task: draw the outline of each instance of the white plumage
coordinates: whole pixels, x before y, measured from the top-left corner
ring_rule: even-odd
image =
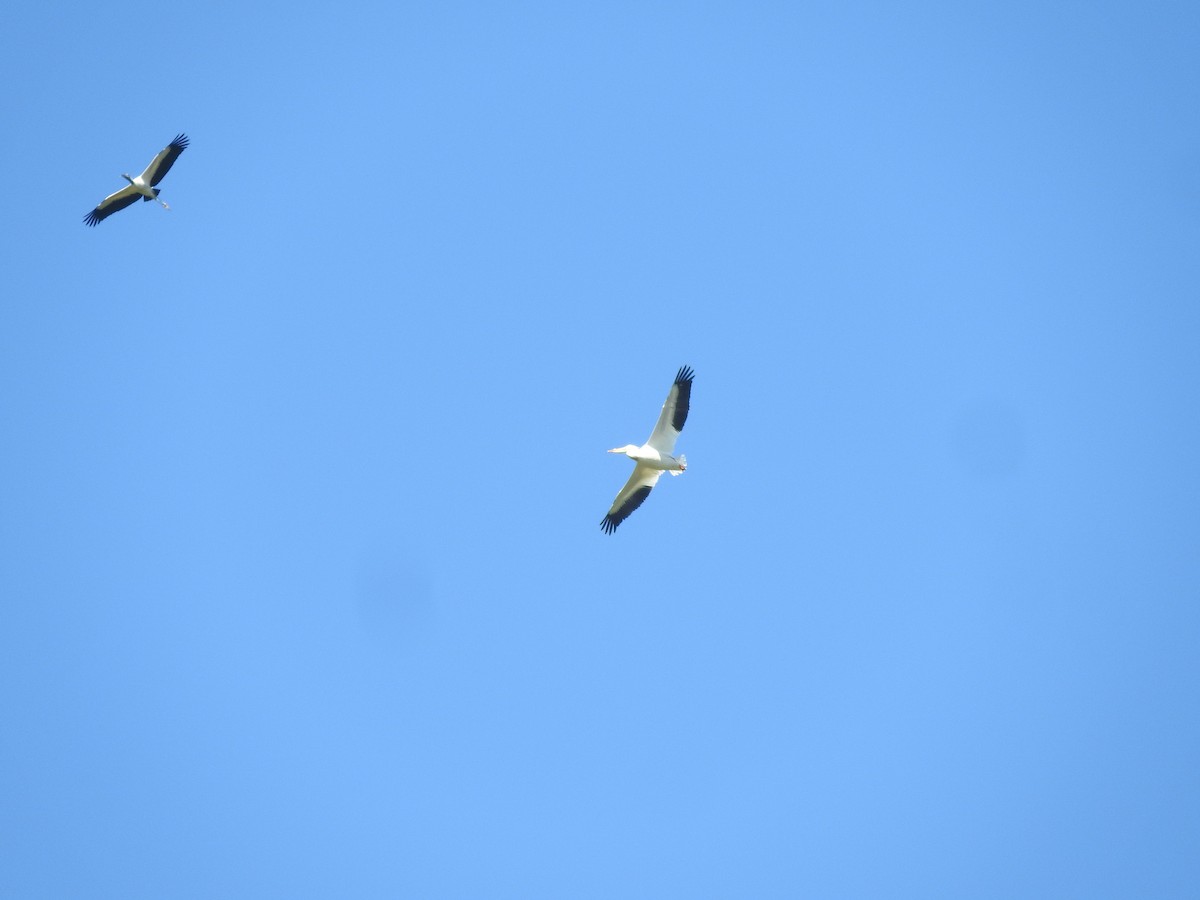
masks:
[[[679,369],[654,429],[646,443],[640,446],[630,444],[609,450],[610,453],[622,453],[635,461],[634,471],[617,496],[608,513],[601,522],[602,531],[611,534],[635,510],[642,504],[665,470],[677,476],[687,469],[686,457],[682,454],[674,457],[675,444],[687,418],[690,404],[690,396],[694,373],[686,364]]]
[[[94,226],[104,219],[136,202],[139,198],[146,201],[155,200],[168,210],[168,204],[158,198],[159,191],[155,186],[163,179],[181,153],[188,147],[189,139],[181,132],[168,146],[158,153],[142,173],[134,179],[123,173],[122,175],[130,184],[105,198],[90,212],[84,218],[84,223],[89,226]]]

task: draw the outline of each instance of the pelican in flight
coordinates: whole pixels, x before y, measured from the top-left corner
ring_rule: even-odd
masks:
[[[166,209],[171,208],[157,196],[161,192],[155,186],[163,179],[179,156],[189,146],[189,140],[185,134],[180,132],[168,146],[158,153],[142,173],[134,179],[127,174],[121,174],[129,185],[108,196],[83,218],[84,223],[89,226],[94,226],[104,219],[136,202],[140,198],[145,201],[156,200]]]
[[[665,470],[675,477],[687,469],[686,457],[682,454],[674,456],[674,447],[688,415],[694,371],[686,365],[680,368],[670,389],[654,430],[645,444],[639,446],[631,444],[609,450],[608,453],[621,453],[636,461],[633,473],[616,497],[608,513],[601,522],[601,529],[609,535],[635,510],[643,503]]]

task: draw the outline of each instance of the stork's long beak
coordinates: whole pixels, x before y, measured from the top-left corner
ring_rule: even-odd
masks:
[[[614,448],[606,451],[606,452],[611,453],[623,453],[625,448]]]

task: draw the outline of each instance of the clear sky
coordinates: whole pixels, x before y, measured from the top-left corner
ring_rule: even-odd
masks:
[[[1200,871],[1200,14],[1197,3],[102,3],[14,3],[0,25],[4,213],[0,352],[0,897],[819,898],[1194,897]],[[677,368],[696,368],[683,477],[666,479],[612,537],[598,526],[632,464],[604,450],[647,438]],[[193,142],[161,185],[172,210],[142,202],[89,229],[80,219],[182,130]]]

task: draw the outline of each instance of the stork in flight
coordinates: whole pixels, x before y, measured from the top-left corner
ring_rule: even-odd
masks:
[[[602,531],[610,535],[635,510],[643,503],[665,470],[677,476],[687,469],[686,457],[682,454],[674,456],[674,447],[688,415],[694,372],[686,365],[680,368],[663,406],[655,428],[646,443],[640,446],[631,444],[609,450],[608,453],[622,453],[635,461],[634,471],[615,499],[608,513],[601,522]]]
[[[168,146],[158,153],[142,173],[134,179],[127,174],[121,176],[128,181],[129,185],[108,196],[83,218],[84,223],[89,226],[94,226],[104,219],[136,202],[140,198],[145,201],[156,200],[166,209],[171,208],[157,196],[161,192],[155,187],[165,176],[181,153],[189,146],[189,140],[185,134],[180,132]]]

